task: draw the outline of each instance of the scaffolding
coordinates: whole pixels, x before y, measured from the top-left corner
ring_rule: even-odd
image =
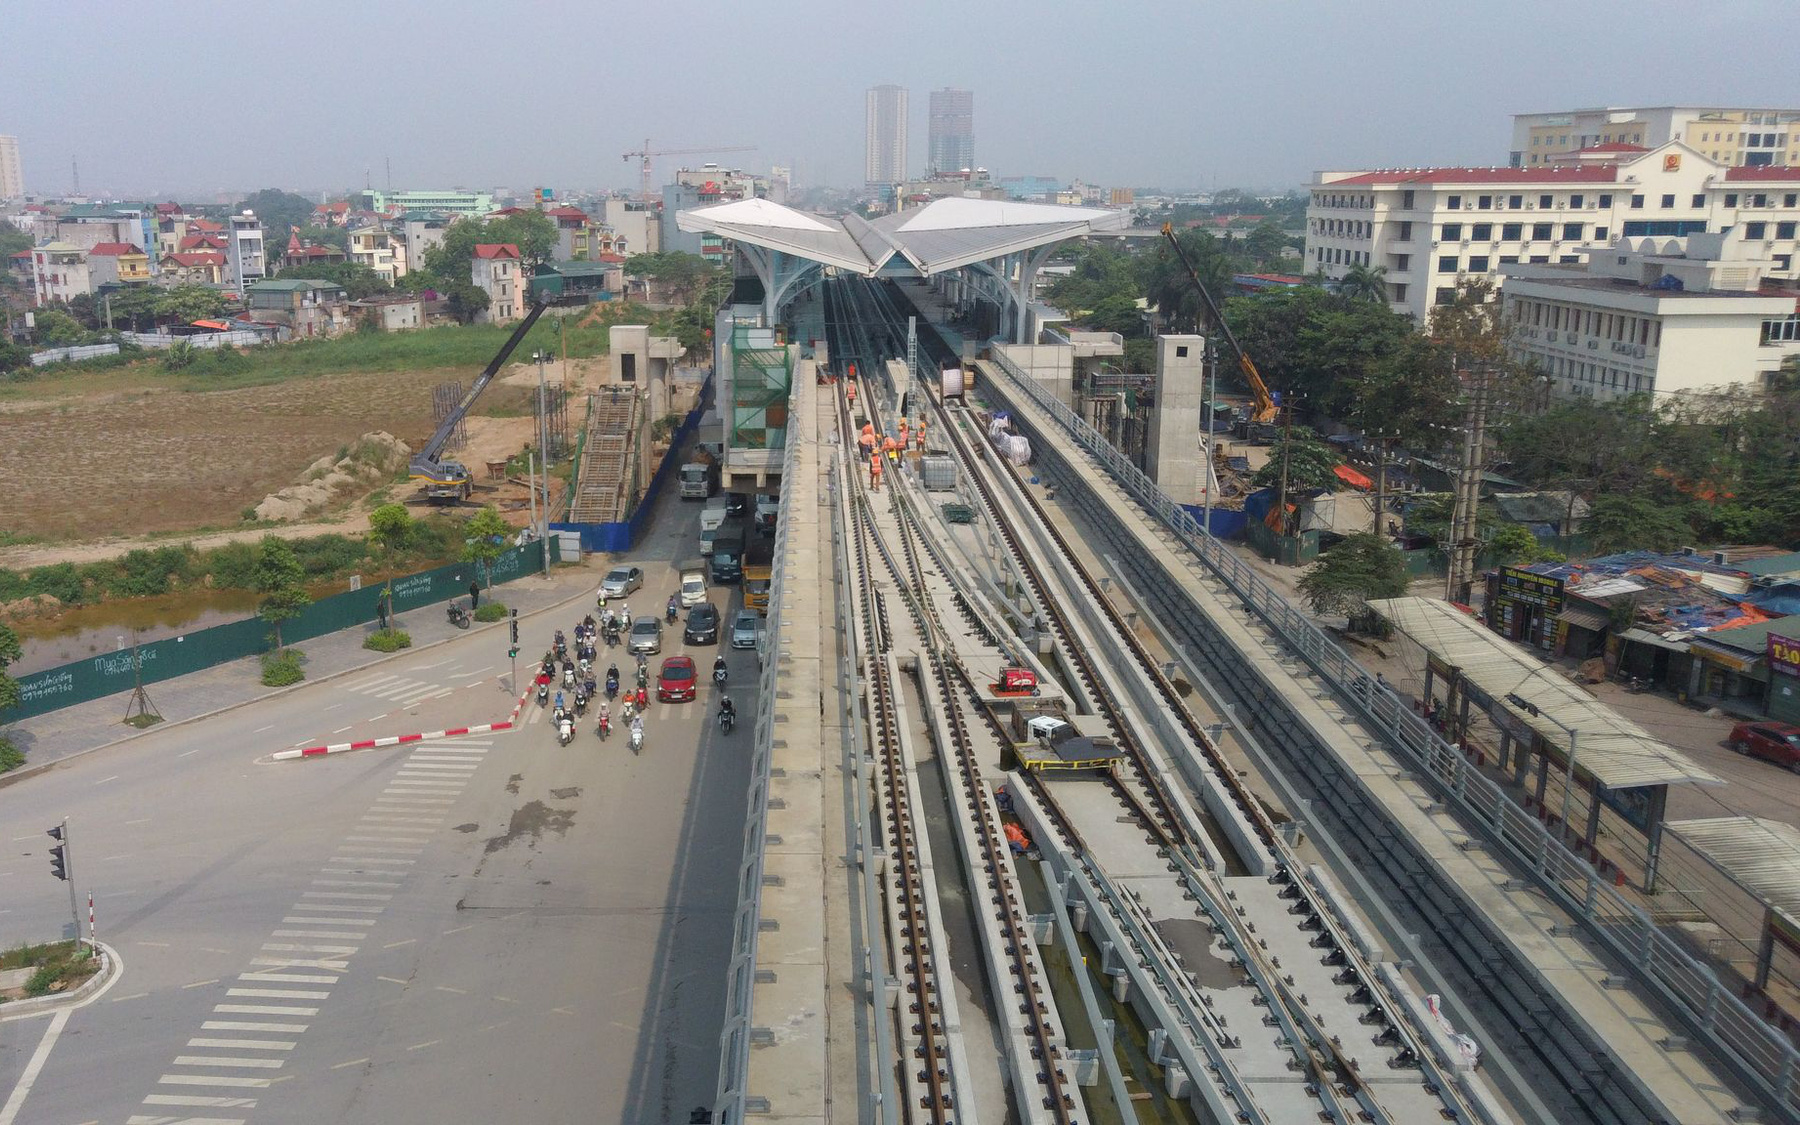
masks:
[[[732,356],[728,446],[731,450],[779,452],[785,449],[793,365],[790,351],[779,330],[739,324],[732,329]]]

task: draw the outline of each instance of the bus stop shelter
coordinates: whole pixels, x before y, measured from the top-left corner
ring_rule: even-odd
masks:
[[[1544,805],[1550,771],[1563,776],[1566,795],[1582,791],[1587,809],[1579,837],[1587,850],[1593,851],[1599,832],[1601,808],[1607,807],[1644,836],[1644,890],[1653,894],[1669,784],[1724,784],[1677,748],[1664,743],[1569,680],[1564,673],[1484,627],[1477,619],[1449,603],[1430,598],[1404,597],[1371,601],[1368,605],[1426,653],[1424,702],[1435,703],[1440,683],[1444,697],[1440,713],[1453,740],[1466,736],[1472,711],[1480,710],[1500,732],[1499,765],[1544,815],[1573,819],[1567,795],[1559,812]],[[1536,785],[1528,788],[1528,775],[1535,762]]]

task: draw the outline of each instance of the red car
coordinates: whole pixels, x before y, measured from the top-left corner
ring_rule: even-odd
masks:
[[[1730,733],[1728,743],[1735,752],[1765,759],[1800,773],[1800,726],[1777,722],[1747,722],[1736,725]]]
[[[686,702],[696,699],[697,672],[692,658],[678,655],[664,658],[658,677],[656,694],[659,702]]]

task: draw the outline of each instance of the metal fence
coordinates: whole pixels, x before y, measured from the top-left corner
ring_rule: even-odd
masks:
[[[1084,421],[1003,356],[995,352],[994,365],[1012,386],[1043,410],[1131,496],[1170,531],[1326,681],[1355,703],[1365,725],[1377,732],[1421,776],[1433,783],[1465,824],[1524,869],[1566,910],[1588,923],[1590,931],[1764,1095],[1790,1112],[1800,1108],[1800,1052],[1655,922],[1647,912],[1615,890],[1586,860],[1572,851],[1391,692],[1363,693],[1355,686],[1364,673],[1351,656],[1221,542],[1205,534],[1195,519]]]
[[[767,622],[762,640],[758,706],[753,735],[753,754],[743,852],[738,871],[738,899],[727,982],[726,1012],[721,1037],[721,1061],[713,1121],[723,1125],[741,1125],[746,1117],[758,935],[760,930],[764,864],[778,680],[782,661],[782,611],[785,605],[792,488],[783,487],[779,504]],[[784,482],[794,480],[796,453],[801,441],[787,441],[781,469]]]
[[[479,564],[465,562],[444,566],[323,598],[306,605],[299,616],[282,624],[283,642],[292,644],[377,620],[376,604],[382,590],[391,586],[393,610],[396,614],[453,598],[467,591],[468,583],[478,577]],[[139,645],[136,651],[143,684],[155,683],[263,652],[271,648],[271,625],[253,617]],[[132,650],[126,649],[68,663],[18,678],[21,704],[0,717],[9,722],[36,716],[131,689],[135,682]],[[541,571],[543,541],[507,549],[491,567],[492,582],[503,582]],[[559,553],[552,544],[551,561],[558,561]]]
[[[32,353],[30,359],[35,368],[63,362],[75,362],[100,357],[120,354],[121,348],[116,342],[92,345],[60,347]]]

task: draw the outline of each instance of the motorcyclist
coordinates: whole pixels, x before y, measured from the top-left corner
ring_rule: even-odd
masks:
[[[634,736],[641,742],[643,735],[643,719],[641,714],[634,714],[630,722],[630,728]]]
[[[727,663],[725,658],[722,653],[715,656],[715,660],[713,666],[713,675],[715,682],[724,683],[727,677]]]
[[[679,616],[679,600],[676,595],[671,594],[666,605],[666,615],[668,620],[672,622]]]
[[[729,716],[735,723],[736,715],[735,705],[728,695],[721,697],[719,704],[719,714]]]
[[[607,703],[603,701],[599,705],[597,729],[603,734],[611,729],[611,712]]]
[[[637,713],[635,695],[630,695],[625,697],[622,707],[621,714],[623,720],[629,723]]]

